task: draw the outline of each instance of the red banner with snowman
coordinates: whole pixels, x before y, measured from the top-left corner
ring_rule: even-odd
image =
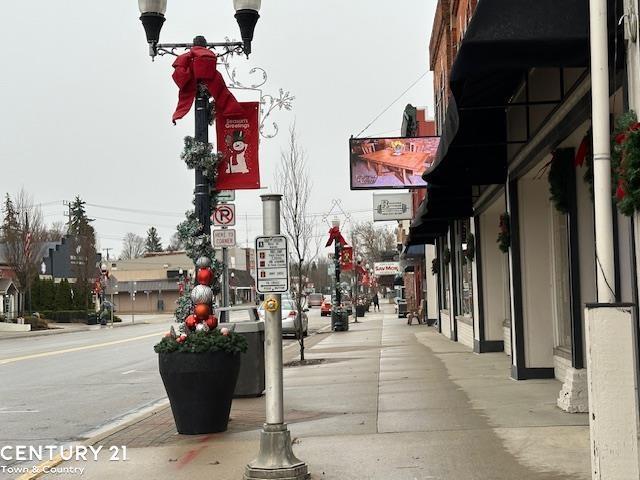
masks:
[[[216,112],[216,123],[218,151],[224,155],[218,167],[218,178],[216,184],[216,190],[232,190],[255,189],[260,188],[259,160],[258,152],[259,140],[259,102],[240,102],[245,114],[240,116],[228,116],[221,112]]]

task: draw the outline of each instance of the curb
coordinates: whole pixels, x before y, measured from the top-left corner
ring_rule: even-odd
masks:
[[[144,407],[140,410],[151,409],[142,413],[137,412],[121,417],[120,421],[116,420],[112,426],[102,430],[99,427],[96,434],[81,442],[78,442],[74,445],[68,448],[72,448],[76,445],[82,445],[86,446],[93,445],[121,430],[146,419],[156,414],[168,405],[169,401],[166,397],[147,407]],[[45,474],[43,468],[52,468],[64,462],[60,454],[49,460],[45,461],[35,466],[31,467],[32,472],[23,474],[14,480],[34,480]]]
[[[100,328],[90,328],[94,325],[88,325],[82,328],[75,329],[57,328],[48,330],[29,332],[20,333],[14,336],[0,335],[0,341],[4,340],[28,338],[75,333],[100,330]],[[151,322],[140,322],[136,323],[120,323],[114,324],[112,328],[120,328],[132,326],[153,324]]]

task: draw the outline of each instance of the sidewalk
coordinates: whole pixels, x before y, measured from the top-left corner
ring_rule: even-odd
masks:
[[[319,364],[285,369],[285,417],[290,427],[296,455],[308,463],[313,479],[422,479],[553,480],[590,479],[588,418],[585,414],[566,414],[554,406],[560,384],[553,380],[517,382],[508,379],[508,358],[500,353],[477,355],[438,334],[433,328],[407,324],[392,313],[390,305],[383,314],[370,313],[348,331],[313,336],[307,350],[308,358],[318,360]],[[264,398],[235,400],[229,430],[223,434],[189,437],[176,434],[168,407],[161,408],[149,416],[97,441],[97,446],[128,445],[127,461],[109,462],[105,456],[98,462],[65,462],[58,467],[85,467],[82,479],[150,478],[163,479],[241,479],[245,464],[258,453],[258,433],[264,417]],[[67,473],[43,478],[70,478]]]

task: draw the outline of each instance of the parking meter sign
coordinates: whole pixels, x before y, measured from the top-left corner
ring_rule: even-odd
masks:
[[[261,236],[256,238],[256,289],[258,293],[268,294],[269,293],[286,293],[289,289],[288,247],[286,237],[278,235],[274,236]]]

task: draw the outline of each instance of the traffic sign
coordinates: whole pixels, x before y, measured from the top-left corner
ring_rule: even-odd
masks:
[[[235,204],[220,204],[216,206],[216,207],[212,215],[212,220],[214,225],[223,227],[234,226],[235,224]]]
[[[235,201],[235,190],[223,190],[218,192],[216,197],[218,201],[219,202],[231,202]]]
[[[236,233],[235,229],[223,229],[221,230],[213,230],[213,244],[214,248],[224,248],[235,247],[236,243]]]
[[[288,250],[287,240],[285,236],[275,235],[277,236],[261,236],[256,238],[256,276],[257,282],[256,289],[258,293],[283,293],[288,291],[289,285]]]

